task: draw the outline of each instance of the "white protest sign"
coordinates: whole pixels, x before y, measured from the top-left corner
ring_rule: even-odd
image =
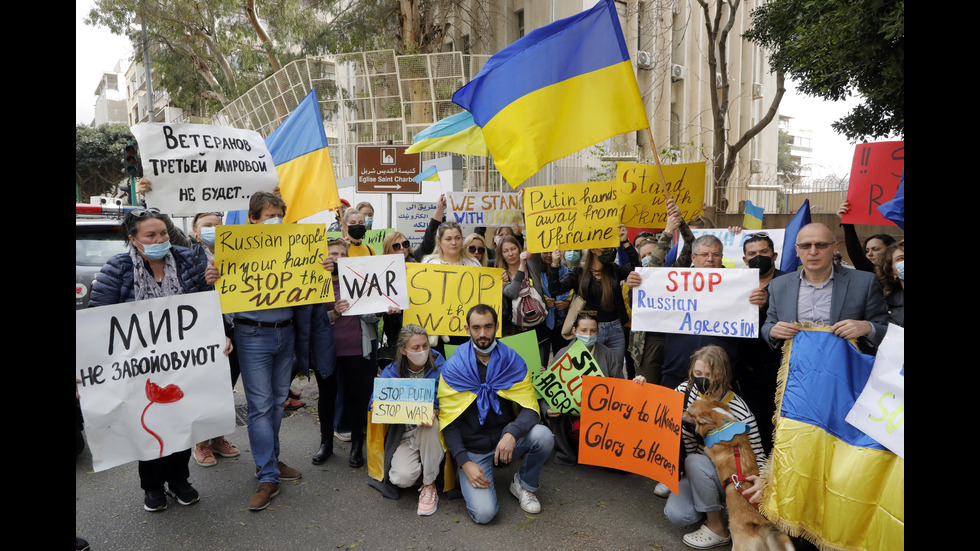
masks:
[[[226,341],[217,292],[212,291],[125,303],[76,311],[76,378],[89,446],[92,452],[94,471],[100,471],[135,460],[150,460],[189,448],[202,441],[235,432],[235,415],[228,359],[223,353]]]
[[[415,249],[421,245],[425,232],[436,210],[437,206],[435,202],[405,202],[403,203],[396,203],[395,209],[396,217],[395,227],[398,232],[406,236],[412,244],[412,248]]]
[[[409,307],[405,262],[402,254],[383,255],[342,258],[337,261],[340,293],[340,299],[349,301],[350,307],[342,314],[346,316],[385,312],[392,306],[405,310]]]
[[[147,205],[173,215],[191,215],[202,212],[237,210],[248,209],[250,195],[259,191],[272,192],[278,182],[276,167],[262,137],[257,132],[227,127],[186,123],[180,124],[149,123],[133,126],[131,130],[137,140],[144,176],[151,181],[152,190],[146,194]]]
[[[637,331],[707,335],[727,337],[757,338],[759,329],[759,307],[748,302],[751,292],[759,287],[759,274],[757,269],[661,268],[637,268],[636,272],[642,277],[642,284],[632,290],[632,330]]]
[[[745,268],[743,245],[744,241],[751,235],[759,232],[744,230],[737,234],[733,234],[725,228],[714,228],[712,229],[691,229],[692,233],[696,238],[709,234],[719,238],[723,246],[723,265],[727,268]],[[784,228],[764,231],[774,243],[774,252],[778,254],[782,249],[785,232]],[[778,268],[780,262],[777,257],[775,264]],[[683,237],[678,248],[683,247]]]
[[[523,193],[479,192],[455,192],[447,194],[448,212],[446,218],[463,226],[511,226],[515,220],[519,222],[523,220]]]
[[[849,423],[877,441],[900,457],[904,459],[904,328],[890,323],[883,341],[878,348],[872,371],[866,385],[845,419]]]

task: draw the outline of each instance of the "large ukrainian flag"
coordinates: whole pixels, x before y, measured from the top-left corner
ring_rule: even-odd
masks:
[[[590,10],[537,29],[491,57],[478,75],[454,94],[453,101],[472,113],[475,123],[482,128],[485,141],[501,174],[515,188],[549,162],[615,135],[649,127],[613,0],[602,0]]]
[[[869,379],[875,357],[862,354],[850,343],[822,329],[801,331],[785,345],[779,380],[774,447],[770,460],[766,498],[761,506],[765,514],[791,535],[802,535],[824,549],[860,549],[889,551],[904,548],[904,460],[844,420]]]
[[[336,208],[340,201],[315,88],[297,106],[265,141],[278,171],[280,192],[287,207],[284,222],[291,223],[325,210]]]

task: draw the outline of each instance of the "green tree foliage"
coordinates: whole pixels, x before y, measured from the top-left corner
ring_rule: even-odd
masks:
[[[904,136],[904,1],[886,0],[775,0],[752,10],[753,28],[744,36],[769,49],[772,70],[784,72],[796,80],[802,93],[830,100],[840,100],[857,93],[863,102],[847,115],[833,124],[834,130],[853,140],[882,137],[894,134]]]
[[[319,2],[315,0],[279,0],[256,5],[254,0],[161,0],[152,1],[124,0],[97,0],[95,8],[89,13],[86,23],[109,28],[113,33],[129,37],[133,42],[136,59],[141,61],[143,53],[139,20],[145,19],[149,40],[153,47],[152,64],[155,74],[154,83],[168,91],[176,104],[184,106],[204,105],[204,112],[214,112],[300,54],[293,47],[310,34],[316,23],[316,18],[311,16]]]
[[[87,201],[89,197],[116,193],[116,187],[125,177],[122,171],[123,151],[129,141],[133,141],[134,137],[126,125],[118,124],[106,124],[95,127],[76,125],[76,199]]]

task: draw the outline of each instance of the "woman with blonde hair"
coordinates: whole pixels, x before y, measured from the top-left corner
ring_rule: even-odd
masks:
[[[435,246],[432,254],[425,257],[422,262],[430,264],[455,265],[479,267],[480,263],[463,248],[462,228],[458,224],[452,221],[442,222],[437,231]]]

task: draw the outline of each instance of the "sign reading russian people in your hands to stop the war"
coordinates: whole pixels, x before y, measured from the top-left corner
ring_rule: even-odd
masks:
[[[558,358],[545,370],[531,370],[532,383],[539,397],[547,402],[549,408],[564,413],[574,415],[580,415],[581,407],[581,387],[585,376],[603,376],[601,369],[585,345],[577,339],[565,354]]]
[[[327,253],[326,227],[318,224],[249,224],[218,226],[216,230],[215,253],[215,265],[219,271],[219,278],[214,286],[220,292],[222,311],[228,313],[329,302],[334,300],[331,274],[322,267],[321,260]]]
[[[759,329],[759,307],[748,302],[751,292],[759,287],[759,269],[663,268],[636,268],[642,279],[641,285],[633,289],[631,328],[635,331],[645,331],[750,338],[757,338]]]
[[[378,377],[374,379],[374,388],[371,419],[372,423],[387,424],[404,423],[408,424],[431,423],[433,419],[434,407],[434,402],[436,394],[436,379],[430,379],[386,378]]]
[[[447,194],[448,210],[448,219],[464,226],[511,226],[515,221],[521,222],[523,218],[523,193],[482,192],[454,192]]]
[[[193,447],[195,443],[235,432],[234,400],[228,378],[229,363],[224,353],[226,342],[217,293],[203,292],[137,301],[76,311],[76,378],[88,444],[92,452],[94,471],[100,471],[135,460],[151,460]]]
[[[666,200],[664,188],[678,207],[685,221],[689,221],[701,213],[704,196],[705,178],[705,162],[661,166],[667,181],[666,186],[662,185],[660,175],[655,165],[620,162],[617,166],[617,186],[618,196],[623,210],[622,221],[627,227],[648,228],[665,228],[667,217],[665,204]]]
[[[582,407],[579,442],[579,463],[615,468],[641,475],[666,484],[674,494],[678,494],[681,417],[683,413],[683,394],[656,384],[638,384],[630,380],[586,376],[582,388]]]
[[[620,221],[620,207],[613,181],[538,186],[524,189],[524,201],[527,249],[533,253],[551,252],[557,249],[566,250],[590,248],[615,247],[619,245],[618,228]]]
[[[850,224],[879,225],[891,226],[895,224],[882,216],[877,207],[893,199],[899,187],[904,167],[904,141],[893,141],[857,144],[851,168],[847,197],[850,211],[842,216],[842,222]]]
[[[349,309],[343,312],[344,316],[378,313],[385,313],[389,307],[396,307],[402,310],[409,308],[409,300],[407,288],[405,263],[403,254],[342,258],[338,260],[337,276],[340,280],[340,298],[349,301]]]
[[[131,130],[137,141],[144,175],[151,182],[152,190],[146,193],[147,204],[169,214],[190,216],[200,212],[218,212],[247,209],[250,196],[257,191],[272,192],[279,180],[275,165],[262,137],[255,131],[219,126],[184,123],[150,123],[133,126]]]
[[[410,263],[406,265],[410,306],[404,311],[403,320],[405,324],[418,324],[427,330],[430,335],[448,335],[469,336],[465,330],[467,310],[478,304],[488,305],[496,311],[499,319],[502,302],[501,269],[432,264]],[[502,323],[498,323],[496,336],[501,336]]]

